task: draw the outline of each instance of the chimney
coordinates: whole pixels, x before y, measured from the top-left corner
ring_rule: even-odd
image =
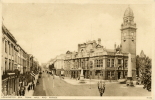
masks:
[[[98,38],[98,44],[101,45],[101,38]]]

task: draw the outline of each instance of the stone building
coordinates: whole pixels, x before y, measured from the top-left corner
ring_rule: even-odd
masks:
[[[118,45],[114,44],[114,49],[107,49],[101,44],[101,40],[99,37],[98,42],[98,44],[95,40],[91,41],[87,41],[86,43],[78,44],[78,52],[74,52],[68,51],[67,50],[64,62],[65,68],[65,76],[73,78],[77,78],[80,77],[81,69],[83,69],[83,72],[84,78],[106,79],[115,80],[122,78],[126,78],[127,77],[128,63],[128,53],[132,54],[131,55],[132,61],[132,75],[134,80],[136,76],[136,30],[136,25],[134,22],[134,18],[133,11],[128,7],[125,12],[124,15],[123,19],[123,23],[121,26],[121,44],[117,46]]]
[[[17,93],[17,88],[18,80],[16,75],[14,71],[17,67],[18,62],[17,59],[17,47],[16,43],[17,41],[14,37],[4,25],[2,25],[2,63],[1,67],[2,73],[1,72],[2,78],[2,91],[4,94],[5,95],[9,95],[15,93]]]
[[[64,70],[64,63],[65,55],[63,54],[59,55],[55,58],[54,64],[54,68],[56,69],[56,75],[61,76],[59,75],[63,74]]]
[[[2,60],[1,68],[2,84],[2,92],[5,96],[10,95],[18,95],[19,87],[23,87],[23,86],[27,85],[26,76],[28,71],[31,71],[30,66],[34,69],[36,69],[33,67],[37,67],[38,69],[39,63],[40,62],[36,61],[34,63],[33,56],[32,54],[32,60],[30,55],[28,60],[27,58],[27,54],[28,55],[24,50],[18,43],[17,45],[17,40],[15,38],[6,27],[2,23],[2,56],[1,54]],[[29,64],[26,63],[28,62]],[[35,63],[34,65],[32,64]],[[37,66],[34,66],[35,65]]]

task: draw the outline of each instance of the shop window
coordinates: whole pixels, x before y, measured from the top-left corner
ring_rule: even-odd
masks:
[[[99,75],[100,74],[100,70],[96,70],[95,73],[95,75]]]

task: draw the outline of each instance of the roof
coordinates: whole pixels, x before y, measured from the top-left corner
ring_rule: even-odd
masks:
[[[4,32],[4,34],[7,34],[11,37],[14,42],[18,42],[17,41],[15,38],[10,32],[4,25],[2,22],[2,29]]]
[[[134,15],[132,9],[129,7],[128,7],[125,12],[124,15],[124,17],[130,17],[128,16],[133,17]]]

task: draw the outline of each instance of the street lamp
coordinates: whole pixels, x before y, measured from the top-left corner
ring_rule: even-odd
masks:
[[[90,77],[90,88],[88,89],[91,89],[91,74]]]
[[[54,87],[54,70],[52,70],[53,76],[53,89]]]

